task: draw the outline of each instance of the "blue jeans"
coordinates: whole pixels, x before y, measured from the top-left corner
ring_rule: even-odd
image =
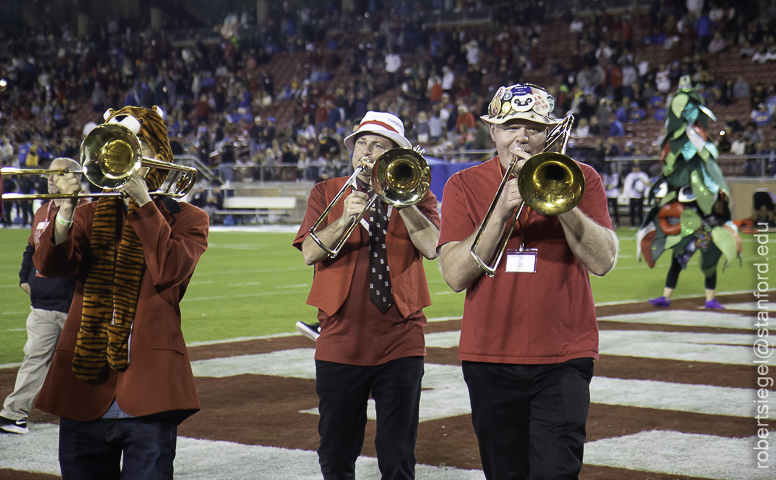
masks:
[[[100,419],[89,422],[83,422],[61,418],[59,440],[59,459],[63,480],[158,479],[172,479],[177,437],[177,424],[140,417],[117,419]],[[123,451],[123,470],[120,466]]]
[[[375,401],[377,418],[375,444],[379,469],[384,480],[414,479],[416,462],[415,449],[419,418],[419,404],[424,365],[422,357],[407,357],[394,360],[378,366],[354,366],[316,360],[316,391],[319,397],[319,433],[321,437],[318,453],[324,480],[346,480],[355,479],[355,463],[363,445],[367,420],[367,401],[371,393]]]

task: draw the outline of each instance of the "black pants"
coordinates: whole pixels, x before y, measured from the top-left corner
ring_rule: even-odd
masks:
[[[675,289],[678,282],[678,278],[682,268],[676,257],[672,257],[672,262],[667,275],[665,284],[666,288]],[[716,290],[717,272],[715,271],[711,276],[705,277],[705,288],[709,290]]]
[[[23,224],[24,226],[31,225],[33,218],[32,206],[32,202],[28,200],[20,201],[19,200],[18,204],[20,211],[19,215],[22,217]]]
[[[474,430],[477,436],[484,473],[488,480],[552,480],[577,479],[582,466],[586,422],[590,401],[589,386],[593,373],[593,359],[581,358],[558,364],[540,365],[515,365],[463,361],[463,374],[469,390]]]
[[[177,424],[173,422],[157,421],[144,417],[100,420],[84,422],[61,418],[59,440],[59,456],[62,478],[68,480],[172,479],[177,439]]]
[[[402,479],[413,479],[415,475],[415,448],[419,417],[419,404],[424,365],[422,357],[405,357],[377,366],[354,366],[316,360],[316,391],[319,397],[319,409],[320,417],[318,430],[321,438],[318,453],[324,480],[355,479],[355,463],[363,445],[367,420],[367,401],[371,393],[375,401],[377,418],[375,444],[378,460],[378,466],[383,480]]]
[[[631,227],[640,227],[642,221],[644,216],[643,209],[643,198],[632,198],[629,200],[630,214],[630,223]]]
[[[3,208],[2,223],[7,227],[11,227],[13,220],[11,215],[11,211],[15,202],[7,201],[3,201]]]
[[[607,199],[609,207],[610,215],[614,221],[615,227],[620,225],[618,206],[618,200],[615,196],[615,198],[609,198]]]

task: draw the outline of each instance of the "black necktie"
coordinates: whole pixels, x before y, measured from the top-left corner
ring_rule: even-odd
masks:
[[[392,293],[385,241],[388,219],[383,209],[382,202],[378,200],[375,207],[370,216],[369,258],[370,262],[369,289],[370,301],[384,314],[395,301]]]

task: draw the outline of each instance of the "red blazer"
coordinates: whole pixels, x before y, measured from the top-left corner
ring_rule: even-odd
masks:
[[[387,258],[391,276],[391,284],[395,302],[400,314],[405,317],[430,305],[431,301],[421,255],[411,242],[407,229],[400,215],[395,209],[389,219],[386,237]],[[327,258],[315,265],[315,274],[310,294],[306,303],[320,309],[330,316],[337,312],[347,297],[352,280],[359,249],[362,242],[361,234],[366,235],[365,229],[359,226],[348,239],[335,259]],[[346,182],[347,177],[339,177],[315,185],[308,200],[306,214],[293,245],[301,250],[302,243],[309,233],[310,228]],[[435,225],[440,225],[436,196],[430,191],[417,205],[421,212]],[[344,208],[343,201],[349,192],[341,198],[318,229],[322,229],[341,216]]]
[[[88,264],[92,221],[97,201],[76,208],[75,222],[67,239],[59,245],[53,245],[53,220],[40,238],[40,244],[33,257],[36,268],[47,277],[77,277],[77,283],[74,298],[50,368],[36,403],[37,408],[58,416],[79,421],[93,421],[105,413],[115,398],[123,411],[134,416],[177,410],[187,417],[200,409],[190,363],[181,329],[180,303],[200,256],[206,251],[209,220],[207,215],[197,207],[167,199],[156,199],[128,215],[143,246],[146,264],[141,282],[136,314],[130,338],[130,365],[122,372],[111,369],[108,380],[100,385],[92,385],[76,378],[72,371],[72,359],[81,320],[84,286]],[[121,238],[120,231],[115,239],[117,251]],[[120,215],[119,222],[123,231],[124,218]]]

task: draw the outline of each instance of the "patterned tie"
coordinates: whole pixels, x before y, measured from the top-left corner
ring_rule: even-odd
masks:
[[[382,202],[378,200],[374,209],[370,214],[369,258],[370,262],[369,289],[370,301],[384,314],[394,302],[391,286],[389,268],[387,260],[386,246],[385,242],[388,220],[383,208]]]

